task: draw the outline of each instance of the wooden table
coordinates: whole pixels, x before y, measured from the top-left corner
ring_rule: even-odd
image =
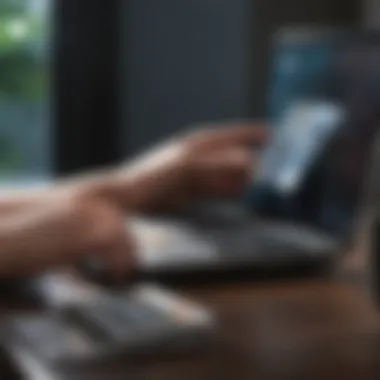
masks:
[[[264,380],[286,379],[297,380],[339,380],[372,380],[380,378],[380,333],[377,312],[359,282],[353,282],[334,276],[328,280],[320,279],[292,283],[252,284],[248,283],[184,287],[179,289],[182,293],[208,305],[216,311],[219,320],[213,347],[182,357],[167,357],[132,363],[120,363],[94,369],[89,373],[75,373],[69,370],[60,372],[57,378],[62,380],[101,379],[111,380],[118,379],[148,380],[152,379],[179,380],[243,380],[247,379]],[[360,268],[355,258],[344,265],[349,270]]]

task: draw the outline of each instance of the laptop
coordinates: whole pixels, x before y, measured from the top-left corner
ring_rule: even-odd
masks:
[[[269,100],[268,115],[274,130],[272,141],[262,153],[261,165],[242,199],[234,201],[207,202],[192,206],[182,215],[164,218],[137,218],[130,222],[138,240],[138,275],[143,277],[184,279],[215,278],[217,274],[248,273],[251,279],[266,274],[303,273],[329,267],[351,243],[360,204],[363,178],[369,158],[368,152],[380,121],[378,112],[380,99],[380,43],[373,37],[342,34],[332,30],[310,29],[308,33],[302,28],[283,31],[276,36],[273,75]],[[92,262],[89,266],[91,275],[103,280],[107,272],[101,263]]]

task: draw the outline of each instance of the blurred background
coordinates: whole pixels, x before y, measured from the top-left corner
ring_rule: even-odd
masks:
[[[366,26],[376,27],[380,18],[380,3],[376,0],[136,0],[80,1],[76,0],[0,0],[0,178],[5,179],[30,178],[45,179],[112,163],[141,151],[159,140],[183,129],[192,123],[266,117],[268,79],[270,75],[272,36],[277,29],[285,25],[302,23],[349,27]]]
[[[0,170],[6,175],[29,175],[41,176],[51,171],[54,159],[51,135],[55,130],[51,120],[50,84],[52,79],[49,64],[50,54],[49,50],[51,39],[49,0],[39,0],[22,1],[5,0],[0,2]]]

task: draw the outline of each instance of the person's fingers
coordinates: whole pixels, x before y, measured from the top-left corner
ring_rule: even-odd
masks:
[[[195,148],[211,150],[214,149],[221,149],[238,145],[250,146],[255,145],[259,145],[265,142],[268,136],[267,130],[264,125],[252,124],[241,124],[237,125],[233,125],[229,128],[224,128],[208,130],[197,132],[193,140]]]
[[[253,153],[246,149],[231,149],[225,152],[217,152],[206,157],[199,158],[194,165],[192,177],[193,181],[192,191],[194,196],[232,196],[237,195],[242,192],[249,181],[256,165],[256,161]]]

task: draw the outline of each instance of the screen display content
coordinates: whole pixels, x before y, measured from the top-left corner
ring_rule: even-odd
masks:
[[[380,39],[374,36],[346,37],[339,40],[328,40],[324,34],[319,41],[315,35],[309,45],[306,41],[283,40],[275,57],[275,78],[270,100],[269,108],[274,132],[271,143],[262,156],[261,166],[249,191],[249,201],[254,210],[261,216],[270,217],[300,222],[332,233],[345,235],[350,234],[362,195],[362,189],[373,140],[380,124]],[[299,68],[291,70],[289,61]]]

